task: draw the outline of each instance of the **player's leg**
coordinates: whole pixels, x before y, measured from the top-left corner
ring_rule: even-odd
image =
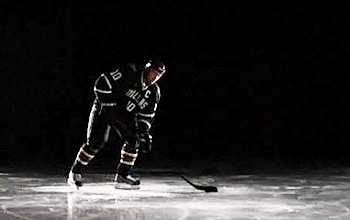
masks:
[[[88,127],[87,132],[87,142],[82,145],[71,168],[67,182],[71,185],[75,185],[79,187],[82,186],[82,175],[83,171],[89,163],[95,156],[99,150],[103,148],[108,140],[109,135],[110,131],[110,127],[108,124],[98,103],[95,103],[92,108],[89,119]]]
[[[115,179],[116,185],[115,183],[115,188],[122,189],[138,189],[140,184],[140,180],[131,176],[130,174],[138,155],[138,150],[136,147],[136,136],[133,131],[134,130],[129,129],[125,126],[118,124],[115,128],[120,137],[124,142],[121,152],[119,164],[118,163]]]
[[[124,189],[138,189],[140,184],[140,180],[131,176],[130,173],[132,169],[138,155],[137,150],[131,145],[127,142],[126,141],[123,147],[122,146],[120,161],[117,167],[117,172],[115,178],[115,188]]]

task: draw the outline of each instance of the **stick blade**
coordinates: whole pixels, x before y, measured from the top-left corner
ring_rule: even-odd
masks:
[[[218,192],[218,191],[217,187],[213,186],[208,186],[198,185],[193,183],[188,179],[184,176],[182,175],[180,175],[185,181],[195,188],[199,190],[204,190],[206,192]]]
[[[206,192],[218,192],[218,191],[217,187],[213,186],[203,186],[205,187],[204,190]]]

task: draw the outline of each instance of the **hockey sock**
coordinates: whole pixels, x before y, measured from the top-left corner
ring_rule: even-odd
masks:
[[[96,153],[90,150],[89,149],[88,145],[86,145],[84,144],[80,149],[78,153],[74,163],[71,170],[72,170],[73,173],[81,173],[83,168],[94,158],[95,154]]]
[[[136,160],[138,154],[136,153],[130,153],[126,152],[123,148],[123,150],[121,150],[121,157],[120,162],[118,165],[117,169],[117,173],[126,176],[124,175],[128,175]]]
[[[133,166],[135,162],[138,155],[137,153],[132,153],[126,152],[123,148],[121,151],[121,156],[120,163]]]

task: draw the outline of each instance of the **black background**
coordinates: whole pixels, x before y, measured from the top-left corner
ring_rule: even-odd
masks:
[[[317,3],[274,1],[267,2],[247,1],[233,1],[229,3],[199,2],[196,6],[185,3],[157,3],[146,1],[137,1],[126,4],[93,4],[55,3],[17,5],[1,2],[0,50],[1,90],[1,132],[0,163],[48,166],[59,163],[69,167],[85,139],[88,117],[94,97],[92,84],[101,72],[112,70],[119,62],[140,61],[150,58],[161,58],[167,65],[167,73],[159,82],[162,95],[153,129],[154,141],[153,152],[146,157],[140,156],[140,166],[175,165],[188,167],[214,164],[228,170],[290,168],[302,168],[319,169],[336,166],[349,165],[349,96],[348,57],[350,49],[349,14],[350,6],[321,1]],[[119,153],[113,136],[107,146],[93,162],[117,163]]]

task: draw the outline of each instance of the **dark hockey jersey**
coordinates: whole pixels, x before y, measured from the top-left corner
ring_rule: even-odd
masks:
[[[143,132],[148,132],[151,126],[157,107],[157,105],[160,99],[160,88],[156,83],[152,85],[147,86],[143,77],[143,71],[138,71],[135,65],[128,65],[124,66],[121,66],[114,71],[108,73],[104,73],[99,76],[95,83],[94,90],[97,99],[98,99],[102,106],[115,106],[116,113],[124,119],[134,124],[137,128]]]

